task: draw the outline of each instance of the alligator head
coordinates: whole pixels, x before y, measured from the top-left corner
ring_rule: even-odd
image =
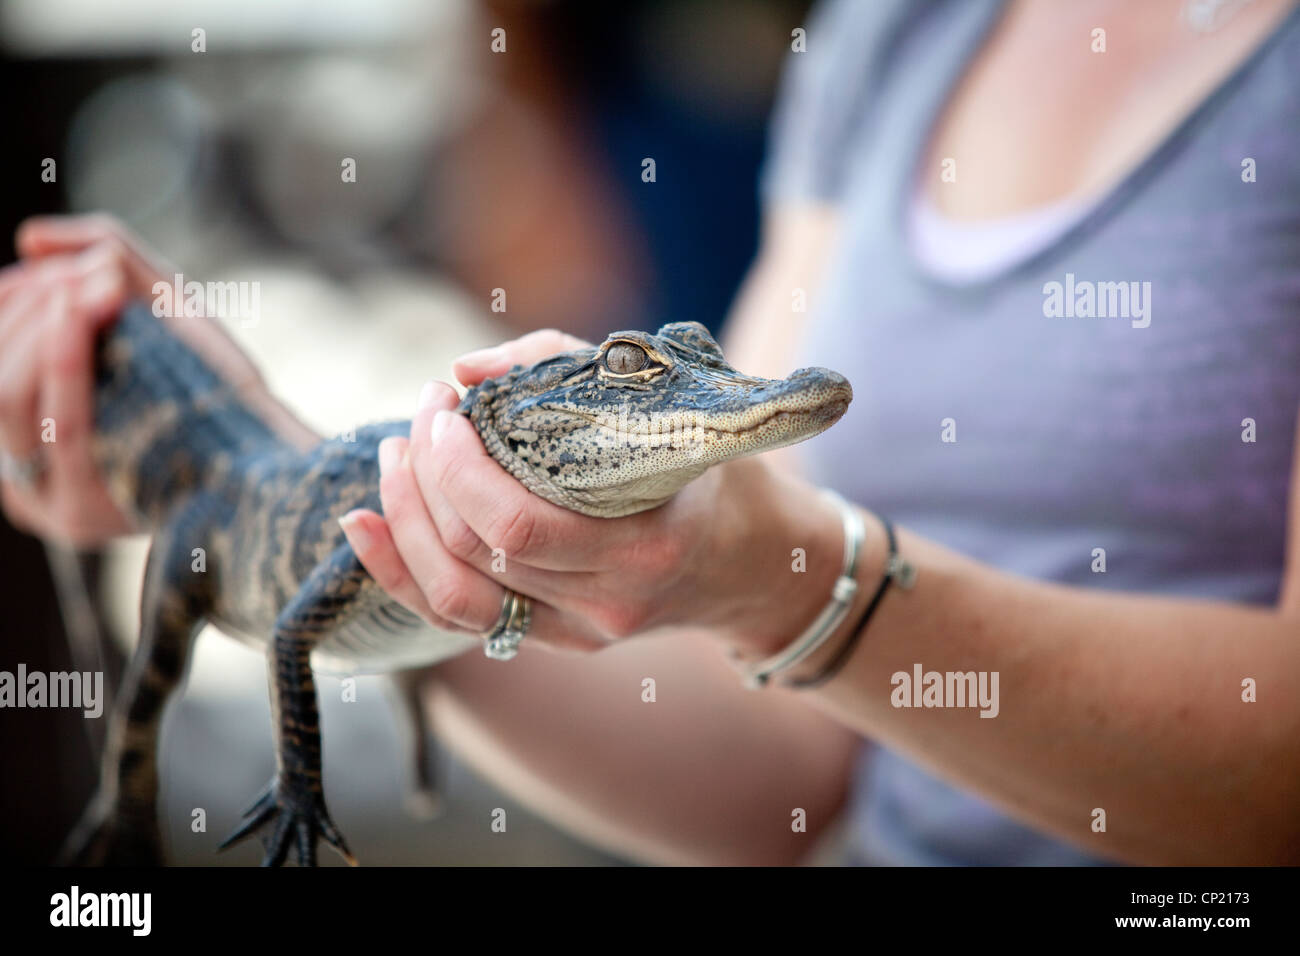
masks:
[[[468,392],[458,409],[474,423],[489,453],[531,491],[559,505],[591,516],[614,517],[657,507],[714,464],[799,442],[825,430],[843,415],[853,395],[847,379],[824,368],[800,369],[782,381],[745,376],[727,364],[716,341],[700,323],[680,322],[663,326],[656,335],[633,331],[612,333],[600,346],[556,355],[528,368],[517,366],[504,376],[485,381]]]

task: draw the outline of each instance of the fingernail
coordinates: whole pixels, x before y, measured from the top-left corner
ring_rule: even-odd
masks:
[[[84,306],[97,304],[116,291],[118,284],[118,280],[111,270],[103,269],[90,274],[80,285],[78,297],[80,303]]]
[[[431,429],[431,440],[436,442],[445,431],[450,423],[452,417],[452,413],[444,410],[436,413],[434,417]]]
[[[432,404],[435,389],[433,380],[424,384],[419,394],[417,405],[417,410],[422,411]]]
[[[471,351],[461,356],[454,361],[457,363],[478,366],[489,365],[498,362],[504,358],[504,351],[502,347],[498,346]]]
[[[378,455],[379,467],[381,476],[387,474],[397,466],[400,456],[398,450],[398,439],[390,437],[381,441],[378,447]]]
[[[115,256],[111,248],[106,243],[97,243],[77,254],[75,261],[79,270],[85,275],[102,270],[112,265],[115,260]]]
[[[339,524],[355,550],[367,550],[371,542],[371,537],[359,520],[355,512],[350,512],[338,519]]]

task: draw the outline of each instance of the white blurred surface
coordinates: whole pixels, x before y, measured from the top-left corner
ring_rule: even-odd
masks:
[[[465,0],[343,0],[112,0],[5,0],[0,7],[0,35],[7,50],[28,55],[119,54],[124,55],[189,53],[193,28],[206,30],[208,51],[340,45],[354,46],[398,42],[408,39],[413,32],[435,28],[444,18],[462,16],[468,4]]]

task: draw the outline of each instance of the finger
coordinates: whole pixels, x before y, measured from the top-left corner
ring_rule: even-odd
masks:
[[[0,269],[0,302],[15,289],[21,286],[30,274],[30,264],[19,261],[7,265]]]
[[[163,277],[177,275],[179,271],[142,247],[127,229],[111,217],[94,215],[81,217],[38,217],[21,224],[15,240],[21,255],[38,260],[65,252],[106,253],[121,271],[126,294],[141,296],[152,295],[155,284]],[[237,393],[259,392],[263,385],[262,376],[228,332],[209,316],[199,319],[165,316],[160,320],[178,337],[201,353],[206,361]]]
[[[0,447],[18,459],[30,459],[40,447],[40,425],[36,409],[40,387],[41,357],[38,343],[51,332],[54,322],[47,307],[34,305],[28,320],[5,340],[5,362],[0,371]],[[42,480],[37,486],[8,480],[0,482],[0,498],[7,517],[14,526],[34,535],[44,535],[53,530],[48,521],[48,485]]]
[[[435,613],[428,604],[397,549],[387,524],[381,515],[365,509],[357,509],[347,513],[339,522],[350,545],[367,571],[390,597],[435,627],[446,630],[459,630]]]
[[[84,318],[93,329],[97,329],[118,314],[127,296],[126,278],[120,262],[105,248],[96,246],[74,256],[58,256],[35,263],[22,263],[13,274],[0,280],[0,304],[4,309],[4,316],[0,320],[0,342],[14,327],[28,323],[33,308],[32,299],[45,297],[54,286],[64,286],[74,290],[73,300]]]
[[[562,572],[531,567],[519,560],[509,560],[509,555],[493,551],[453,508],[442,493],[434,475],[430,434],[433,417],[439,411],[451,411],[459,403],[455,390],[445,383],[432,382],[421,392],[421,403],[412,422],[408,456],[424,503],[433,520],[443,546],[451,555],[508,587],[527,593],[549,603],[559,603],[569,596],[590,592],[591,574],[582,570]]]
[[[434,416],[428,471],[450,505],[489,548],[501,547],[508,558],[539,569],[558,571],[597,571],[610,566],[610,555],[626,546],[641,526],[636,516],[615,521],[584,516],[565,509],[530,492],[488,455],[473,425],[462,416],[441,410]]]
[[[359,509],[348,513],[340,522],[348,539],[363,565],[384,591],[408,609],[439,629],[457,632],[464,630],[451,625],[433,612],[397,550],[385,518],[369,510]],[[589,632],[566,627],[553,609],[546,605],[534,602],[531,620],[527,636],[528,640],[553,649],[589,652],[606,647],[607,643]]]
[[[381,475],[380,490],[384,516],[399,554],[429,606],[438,616],[461,628],[477,633],[487,631],[496,623],[505,588],[489,580],[478,572],[451,556],[443,547],[432,520],[421,498],[406,456],[408,444],[405,439],[393,437],[380,442],[379,455]]]
[[[0,290],[0,344],[4,343],[17,329],[29,323],[33,315],[37,313],[48,294],[49,284],[38,278],[38,271],[25,265],[21,270],[21,275]]]
[[[66,288],[56,287],[51,298],[49,317],[52,327],[44,337],[43,371],[38,408],[38,414],[53,421],[53,440],[45,445],[49,463],[48,473],[54,483],[51,492],[57,498],[60,494],[75,495],[99,480],[92,453],[94,372],[93,367],[94,339],[85,331],[83,318],[69,304],[70,293]]]
[[[558,353],[592,347],[589,342],[551,328],[529,333],[519,338],[491,348],[473,351],[460,357],[453,362],[453,373],[459,382],[468,386],[477,384],[485,379],[501,375],[516,365],[529,365]]]
[[[76,307],[85,326],[93,332],[107,324],[119,315],[129,295],[126,277],[116,264],[108,264],[92,270],[85,274],[78,283],[75,291]]]
[[[44,367],[42,345],[49,347],[45,340],[61,336],[84,339],[92,337],[98,325],[117,313],[125,296],[125,289],[119,268],[102,262],[76,284],[74,315],[68,316],[70,296],[66,294],[66,286],[57,281],[48,286],[32,288],[11,299],[0,318],[0,442],[13,453],[28,453],[35,447],[37,430],[35,413],[39,390],[39,375]],[[61,319],[71,319],[71,325],[64,325]]]
[[[39,431],[35,412],[39,387],[38,380],[40,366],[38,342],[48,321],[42,316],[36,316],[7,336],[0,347],[0,447],[17,457],[26,458],[37,448]]]
[[[39,263],[21,262],[12,263],[0,271],[0,306],[5,306],[10,323],[22,314],[10,307],[23,300],[40,296],[45,284],[44,279],[51,267],[51,262],[55,268],[67,268],[72,261],[70,257],[60,257],[56,260]]]
[[[416,413],[411,424],[408,449],[413,472],[426,507],[433,519],[442,543],[453,556],[475,567],[482,569],[490,566],[491,552],[474,531],[447,506],[432,477],[430,432],[433,419],[438,411],[453,411],[457,404],[455,390],[446,383],[435,381],[427,384],[422,391]]]
[[[61,253],[79,252],[97,244],[106,244],[120,260],[127,273],[128,283],[138,291],[149,288],[159,276],[171,272],[166,266],[141,249],[129,231],[117,220],[105,215],[32,217],[20,225],[16,234],[15,245],[21,257],[37,259]]]
[[[443,548],[415,486],[408,460],[404,457],[408,447],[402,438],[390,438],[381,443],[381,495],[387,523],[395,545],[430,607],[438,614],[477,634],[484,634],[496,626],[506,595],[505,588],[451,556]],[[564,617],[555,609],[529,592],[520,590],[533,599],[528,638],[558,649],[589,651],[605,646],[606,642],[587,624]]]
[[[46,509],[42,506],[40,492],[12,482],[4,481],[0,483],[0,505],[3,509],[5,517],[14,528],[36,537],[48,536],[53,532],[46,517]]]

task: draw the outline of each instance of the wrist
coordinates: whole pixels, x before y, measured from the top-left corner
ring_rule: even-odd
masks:
[[[857,585],[853,600],[836,626],[812,653],[776,679],[785,687],[804,688],[819,686],[843,668],[859,643],[860,633],[868,624],[890,584],[895,584],[910,589],[916,571],[908,563],[898,558],[895,533],[885,521],[852,505],[847,505],[855,510],[865,526],[863,543],[853,577]]]
[[[846,527],[840,508],[825,494],[807,483],[773,473],[761,488],[747,489],[742,481],[736,481],[736,500],[743,501],[754,527],[730,541],[724,559],[737,568],[737,598],[727,621],[714,632],[731,653],[748,660],[762,660],[784,649],[810,628],[831,603],[837,580],[845,574]],[[887,551],[880,522],[863,513],[864,534],[858,548],[853,577],[859,585],[848,606],[844,620],[839,622],[823,647],[839,645],[845,631],[869,601]],[[809,665],[822,658],[821,648],[806,660]]]
[[[260,381],[247,384],[238,390],[239,400],[282,439],[300,451],[306,451],[316,446],[323,438],[306,425]]]

